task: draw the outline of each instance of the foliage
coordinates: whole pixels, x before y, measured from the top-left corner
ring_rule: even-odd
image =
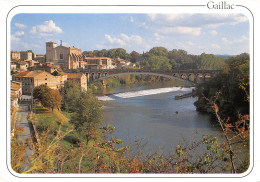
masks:
[[[129,60],[131,56],[127,53],[125,49],[121,48],[118,48],[114,49],[108,49],[110,50],[103,49],[99,51],[100,50],[90,51],[84,51],[83,54],[89,57],[95,57],[93,56],[100,57],[106,57],[115,58],[119,57],[126,60]]]
[[[150,59],[154,56],[163,56],[168,58],[171,65],[170,69],[193,70],[215,70],[222,69],[224,64],[224,58],[219,58],[212,54],[207,54],[203,53],[200,55],[192,55],[187,53],[187,51],[174,49],[172,51],[168,51],[166,48],[162,47],[155,47],[150,50],[150,51],[145,53],[144,55],[145,59],[142,63],[142,65],[149,70],[150,66],[149,64],[145,64],[144,62]],[[166,69],[169,67],[164,67],[160,69],[168,70]]]
[[[130,54],[131,58],[130,61],[134,63],[136,62],[137,58],[141,56],[138,52],[134,51],[133,50]]]
[[[38,99],[44,107],[51,108],[53,112],[54,107],[55,108],[60,108],[62,103],[62,98],[58,90],[54,90],[50,88],[46,85],[41,85],[34,88],[33,95],[34,99]]]
[[[78,83],[70,81],[65,81],[64,86],[64,92],[62,108],[66,111],[69,112],[75,112],[77,101],[80,98],[82,90],[80,85]]]
[[[219,109],[219,113],[220,117],[224,118],[230,122],[234,122],[239,120],[239,115],[244,115],[249,114],[249,54],[241,54],[241,55],[234,57],[229,58],[227,61],[227,64],[224,71],[218,75],[217,75],[207,83],[203,84],[199,87],[199,98],[195,105],[199,111],[212,112],[211,106],[205,98],[206,98],[212,101],[217,98],[216,103]]]
[[[96,137],[95,133],[97,132],[98,128],[103,121],[101,109],[101,106],[97,99],[90,93],[86,94],[88,93],[83,92],[82,94],[81,92],[81,96],[77,101],[74,114],[73,114],[70,122],[74,125],[75,129],[80,135],[80,136],[88,142],[89,142],[89,140],[94,138]]]
[[[166,56],[167,58],[168,54],[168,50],[166,48],[162,47],[153,47],[153,48],[149,50],[149,52],[150,56],[148,57],[153,56]]]
[[[50,94],[50,92],[51,88],[50,88],[46,85],[42,85],[35,87],[33,91],[33,98],[36,99],[37,99],[41,102],[46,96],[46,95]]]
[[[171,70],[172,66],[171,67],[170,61],[167,57],[163,56],[150,56],[149,58],[145,58],[143,62],[142,61],[142,65],[143,65],[145,69],[154,70]]]
[[[224,65],[226,58],[220,57],[215,56],[217,55],[203,53],[200,55],[196,55],[188,54],[187,51],[180,49],[174,49],[170,51],[163,47],[153,47],[147,52],[141,54],[137,53],[139,52],[133,51],[129,54],[128,54],[125,49],[121,48],[113,49],[106,50],[106,49],[91,51],[84,51],[83,54],[90,57],[94,57],[95,56],[100,57],[104,56],[116,59],[115,58],[119,57],[126,60],[129,60],[134,63],[138,60],[142,60],[141,63],[144,69],[158,69],[169,70],[174,69],[174,70],[178,69],[183,70],[222,70]]]

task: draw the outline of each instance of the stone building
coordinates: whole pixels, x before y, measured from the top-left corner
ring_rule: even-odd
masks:
[[[22,84],[23,83],[19,82],[12,81],[11,84],[11,103],[14,107],[18,107],[18,103],[21,101],[22,97]]]
[[[67,80],[69,80],[77,83],[81,86],[82,90],[88,91],[87,90],[87,76],[83,73],[66,73],[58,71],[55,71],[51,74],[54,75],[65,75],[67,76]]]
[[[58,47],[57,44],[58,43],[51,42],[47,42],[46,45],[46,62],[53,62],[55,65],[59,65],[61,68],[65,70],[70,69],[77,69],[81,67],[80,62],[83,61],[85,56],[83,55],[82,54],[80,49],[72,47],[67,47],[62,45],[62,40],[61,43]]]
[[[11,70],[15,70],[17,67],[17,65],[12,61],[11,60],[10,66]]]
[[[17,65],[17,69],[18,67],[20,71],[27,71],[29,66],[29,63],[28,63],[24,61],[20,61],[16,63]]]
[[[79,83],[82,89],[85,89],[83,90],[87,91],[87,78],[85,74],[81,73],[66,73],[67,75],[67,80],[69,80]]]
[[[87,64],[89,70],[90,69],[112,69],[114,68],[112,64],[112,59],[107,57],[86,57],[85,60]]]
[[[11,51],[11,60],[20,60],[20,52],[15,51]]]
[[[30,50],[26,51],[20,51],[20,59],[23,60],[32,60],[33,58],[33,52]]]
[[[22,82],[22,93],[26,95],[26,94],[30,95],[31,94],[33,89],[37,86],[44,84],[51,88],[52,89],[59,89],[64,86],[64,81],[68,80],[67,79],[67,75],[54,76],[51,74],[45,71],[40,70],[36,70],[34,71],[28,71],[16,74],[12,76],[12,79],[13,81]]]
[[[15,51],[11,51],[11,60],[23,60],[21,61],[28,60],[33,60],[35,53],[32,52],[32,50],[28,50],[26,51],[19,51],[21,52]]]

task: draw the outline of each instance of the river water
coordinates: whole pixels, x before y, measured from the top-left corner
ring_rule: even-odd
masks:
[[[201,140],[203,135],[207,135],[220,136],[220,131],[216,123],[213,123],[208,115],[202,114],[196,111],[194,103],[197,99],[192,97],[179,100],[173,99],[177,95],[189,92],[193,89],[161,83],[153,83],[148,85],[136,86],[129,88],[123,87],[116,89],[108,89],[104,91],[105,95],[100,95],[96,97],[103,103],[102,111],[103,110],[105,125],[108,124],[116,127],[116,132],[112,135],[125,141],[124,145],[129,145],[135,148],[135,140],[139,140],[143,146],[137,150],[142,150],[141,156],[156,153],[167,155],[173,154],[175,150],[175,146],[186,141],[192,142]]]

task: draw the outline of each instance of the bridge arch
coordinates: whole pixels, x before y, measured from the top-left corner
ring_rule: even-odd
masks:
[[[178,75],[173,74],[173,75],[169,75],[160,73],[146,72],[132,72],[128,71],[130,72],[118,73],[116,73],[110,74],[106,76],[103,76],[99,78],[95,78],[90,82],[95,82],[110,78],[118,76],[129,75],[137,75],[135,74],[144,75],[158,76],[162,77],[169,78],[182,81],[190,83],[193,85],[197,85],[198,84],[187,79],[187,75],[186,73],[180,74],[183,75],[185,74],[186,78],[186,79],[181,77],[177,77],[180,75],[177,74]],[[174,75],[175,75],[176,76],[172,76]]]
[[[188,76],[188,80],[193,81],[193,83],[196,79],[196,75],[193,73],[189,73]]]

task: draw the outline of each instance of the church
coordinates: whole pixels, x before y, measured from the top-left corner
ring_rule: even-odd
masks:
[[[57,43],[53,42],[46,42],[46,62],[52,62],[56,65],[60,66],[60,68],[64,70],[73,69],[83,68],[85,67],[85,63],[84,58],[85,57],[82,53],[80,49],[73,47],[75,46],[71,47],[63,46],[62,43],[62,39],[61,42],[59,46],[57,46]]]

